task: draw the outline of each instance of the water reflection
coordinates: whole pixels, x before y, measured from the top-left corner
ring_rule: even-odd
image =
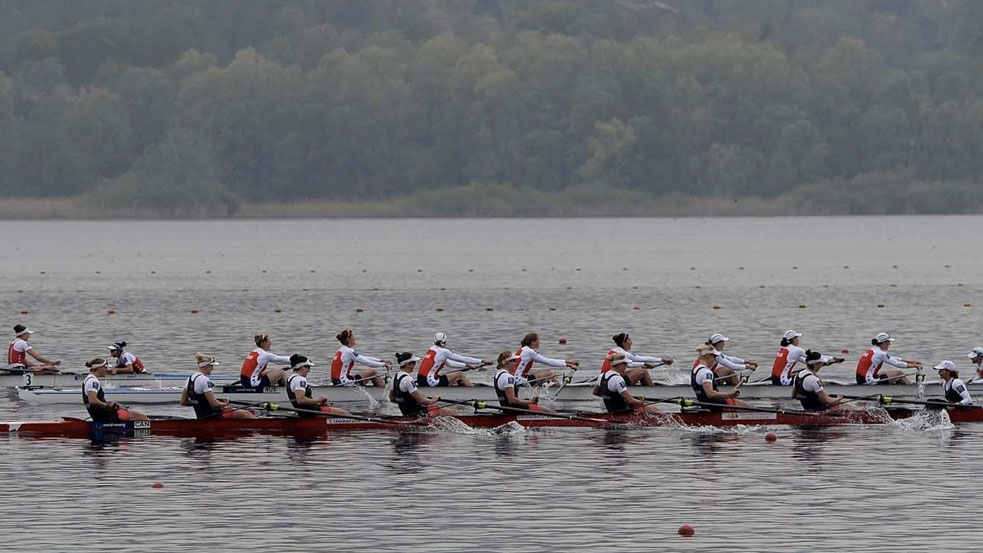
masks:
[[[738,441],[742,436],[735,432],[722,432],[710,431],[708,432],[693,432],[688,435],[689,441],[695,452],[705,457],[712,457],[724,451],[723,444]]]

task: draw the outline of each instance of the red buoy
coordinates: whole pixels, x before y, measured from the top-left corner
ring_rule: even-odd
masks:
[[[778,437],[776,433],[774,432],[768,432],[765,437],[766,441],[769,442],[773,442],[777,441]]]
[[[560,338],[559,340],[559,344],[566,344],[567,342],[568,341],[564,338]]]
[[[160,482],[155,482],[152,484],[152,488],[158,489],[163,488],[164,488],[164,484]]]
[[[689,537],[694,535],[695,531],[692,525],[684,524],[679,527],[677,532],[681,536]]]
[[[850,353],[848,349],[842,349],[841,352],[843,354],[848,354]]]

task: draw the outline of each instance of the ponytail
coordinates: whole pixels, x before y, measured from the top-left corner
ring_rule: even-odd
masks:
[[[526,334],[523,338],[521,342],[521,346],[526,347],[530,346],[532,342],[536,341],[538,338],[538,334],[534,332],[531,332]]]
[[[627,333],[623,332],[613,336],[612,339],[618,347],[622,347],[625,341],[628,339],[629,335]]]
[[[871,344],[876,346],[879,345],[879,341],[878,343],[876,339],[871,339]]]
[[[788,340],[783,337],[780,343],[781,347],[785,347],[789,345],[790,343]]]

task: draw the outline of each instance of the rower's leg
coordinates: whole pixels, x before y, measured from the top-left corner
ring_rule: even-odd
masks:
[[[634,369],[629,369],[627,373],[630,385],[652,386],[653,384],[651,376],[648,370],[644,368],[636,368]]]
[[[334,407],[330,407],[326,406],[321,408],[321,411],[327,413],[340,416],[347,416],[352,414],[348,411],[340,408]]]
[[[453,408],[449,408],[445,407],[439,409],[439,414],[442,416],[453,416],[460,415],[460,412]]]
[[[746,401],[738,399],[735,398],[733,401],[733,405],[743,407],[751,407],[751,408],[755,407],[754,405]]]
[[[454,371],[447,374],[448,380],[450,386],[460,386],[471,387],[472,384],[464,373],[460,371]]]
[[[736,386],[739,382],[739,378],[736,373],[736,372],[729,368],[721,366],[718,366],[714,371],[715,376],[719,379],[718,381],[720,385],[731,386]]]
[[[887,378],[887,382],[891,384],[896,384],[911,385],[910,380],[905,376],[903,371],[899,369],[887,369],[883,371]]]
[[[543,370],[533,371],[536,379],[536,384],[540,385],[548,381],[558,385],[558,382],[555,376],[551,370],[547,369],[541,369]]]
[[[127,409],[128,415],[128,419],[131,421],[145,421],[149,420],[149,417],[137,411],[131,409]]]
[[[285,386],[286,372],[282,369],[278,368],[268,367],[262,374],[268,378],[271,386]]]
[[[233,410],[228,412],[228,418],[235,419],[253,419],[257,417],[247,410],[243,409]]]
[[[364,386],[371,382],[375,386],[380,388],[386,386],[382,378],[375,369],[369,368],[367,369],[363,369],[359,374],[360,384]]]
[[[660,414],[661,410],[655,405],[646,405],[645,408],[645,412],[648,414]]]

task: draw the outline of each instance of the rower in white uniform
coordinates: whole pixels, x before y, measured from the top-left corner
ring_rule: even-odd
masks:
[[[519,357],[510,351],[504,351],[499,354],[497,361],[497,371],[493,379],[493,383],[500,405],[506,407],[511,407],[546,413],[555,413],[556,411],[538,404],[539,399],[537,394],[528,400],[519,398],[516,377],[512,374]]]
[[[737,399],[738,391],[723,392],[718,389],[715,375],[710,367],[720,354],[716,349],[709,345],[703,344],[696,349],[700,363],[692,369],[690,384],[698,402],[702,403],[701,407],[713,411],[723,411],[726,406],[754,407],[750,403]]]
[[[290,355],[291,368],[294,373],[288,377],[286,389],[289,401],[294,408],[306,411],[314,411],[340,416],[351,415],[348,411],[328,405],[329,401],[327,396],[313,397],[313,391],[307,379],[310,372],[315,363],[305,356],[298,354]],[[298,411],[298,417],[309,418],[319,416],[315,413]]]
[[[793,385],[792,398],[799,400],[804,410],[809,411],[824,411],[838,407],[843,400],[842,396],[831,396],[825,391],[822,380],[818,375],[821,368],[828,365],[833,358],[808,350],[806,354],[805,367],[796,374]]]
[[[93,421],[97,423],[116,423],[132,421],[143,421],[150,420],[147,416],[135,410],[124,408],[117,403],[106,400],[104,390],[99,379],[106,376],[108,364],[103,358],[96,358],[84,363],[90,372],[83,381],[82,388],[82,395],[83,403]]]
[[[601,397],[608,414],[635,414],[639,415],[660,413],[659,408],[652,404],[646,405],[645,398],[633,396],[630,392],[627,377],[628,358],[621,354],[612,354],[610,358],[611,370],[598,376],[598,380],[592,390],[593,395]]]
[[[611,368],[611,357],[617,355],[622,355],[627,361],[626,379],[630,385],[652,386],[653,382],[649,369],[663,364],[671,365],[674,359],[667,357],[646,356],[634,354],[631,350],[633,342],[628,332],[622,332],[611,337],[616,346],[608,351],[605,357],[600,370],[601,374],[608,372]]]
[[[871,340],[872,347],[863,354],[858,362],[856,373],[856,383],[861,384],[898,384],[911,385],[910,381],[901,369],[908,368],[921,368],[923,363],[904,359],[900,357],[890,355],[887,350],[896,339],[882,331]],[[885,364],[898,368],[892,369],[882,368]]]
[[[356,343],[356,338],[353,330],[346,328],[336,335],[336,339],[341,343],[341,347],[337,350],[332,361],[331,370],[332,383],[336,386],[368,385],[370,383],[380,388],[385,386],[385,382],[376,369],[383,368],[391,368],[391,362],[360,354],[354,347]],[[355,363],[368,367],[356,373],[352,370]]]
[[[125,340],[111,344],[107,346],[111,356],[116,360],[109,372],[112,374],[118,374],[141,373],[145,372],[145,368],[141,360],[136,357],[133,353],[124,351],[126,344]]]
[[[739,383],[740,379],[738,375],[738,371],[757,369],[758,363],[751,360],[745,360],[738,357],[724,354],[723,351],[727,343],[731,339],[719,333],[715,333],[704,344],[710,345],[720,353],[715,359],[713,366],[709,367],[715,374],[718,382],[722,385],[731,385],[735,386]],[[700,362],[698,357],[693,364],[694,369]]]
[[[789,386],[793,384],[794,375],[792,370],[798,362],[805,362],[805,349],[799,346],[799,338],[803,335],[792,330],[788,330],[784,334],[780,344],[780,349],[774,361],[771,376],[772,385],[778,385]]]
[[[492,363],[478,358],[465,356],[454,352],[446,348],[447,336],[445,332],[439,332],[434,335],[433,345],[427,351],[419,365],[417,377],[417,385],[421,387],[426,386],[434,387],[459,386],[473,386],[464,372],[459,370],[441,374],[442,370],[446,367],[459,369],[483,367]]]
[[[547,381],[557,382],[553,373],[550,369],[532,370],[534,363],[540,363],[550,367],[566,367],[576,369],[579,365],[578,361],[547,358],[539,353],[540,341],[537,333],[531,332],[525,335],[521,342],[520,348],[515,353],[519,358],[513,373],[518,385],[532,385],[541,384]]]
[[[966,355],[975,365],[975,378],[970,380],[979,379],[983,379],[983,347],[976,347]]]
[[[972,405],[973,401],[965,383],[959,379],[959,375],[954,363],[949,360],[944,360],[934,367],[939,373],[941,379],[944,396],[943,401],[951,404],[968,405]]]
[[[45,372],[54,372],[56,366],[61,364],[61,360],[50,360],[44,356],[35,348],[29,342],[34,331],[22,324],[18,324],[13,327],[15,334],[15,338],[10,344],[8,348],[8,364],[13,368],[20,367],[36,373]],[[32,362],[28,357],[30,357],[41,363],[40,364]]]
[[[197,419],[251,419],[256,417],[251,413],[243,409],[233,409],[229,407],[229,400],[216,398],[214,391],[214,385],[210,379],[210,375],[214,367],[219,365],[214,356],[207,355],[202,353],[196,353],[197,370],[189,378],[186,382],[180,400],[180,405],[193,407]]]
[[[260,390],[269,386],[280,386],[285,385],[286,375],[285,370],[278,367],[270,367],[269,364],[290,365],[289,357],[276,354],[268,351],[272,344],[270,334],[259,334],[254,336],[255,349],[248,354],[241,367],[240,376],[242,386],[255,388]]]
[[[401,352],[395,354],[398,367],[389,396],[390,402],[395,403],[403,415],[410,417],[448,415],[460,414],[455,410],[450,408],[439,408],[436,404],[441,397],[429,397],[423,394],[418,390],[414,373],[416,369],[416,363],[421,360],[410,352]]]

